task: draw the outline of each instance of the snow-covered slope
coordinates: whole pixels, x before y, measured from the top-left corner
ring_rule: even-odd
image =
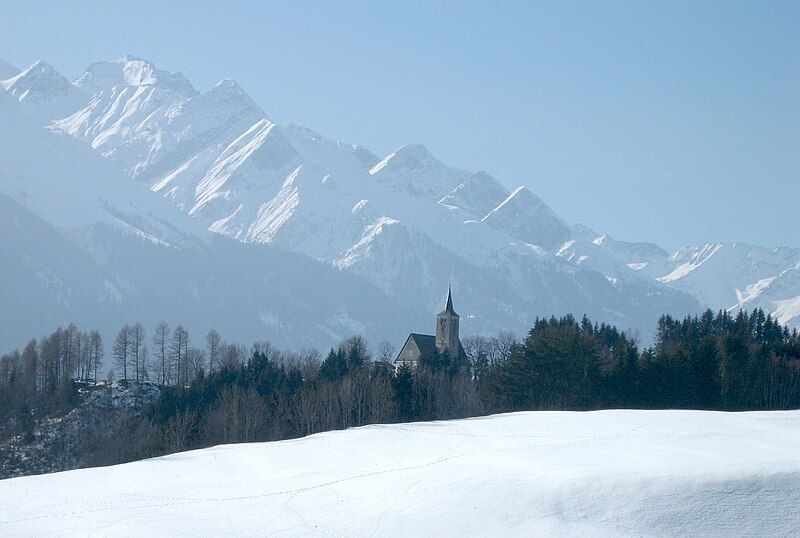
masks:
[[[585,413],[531,412],[443,422],[371,426],[281,442],[222,446],[122,465],[0,481],[0,533],[8,537],[57,533],[64,536],[106,535],[237,536],[274,535],[395,536],[406,535],[473,536],[790,536],[800,530],[800,412],[722,413],[695,411],[605,411]]]
[[[147,190],[133,184],[121,170],[96,155],[91,149],[66,135],[46,130],[32,123],[24,107],[6,97],[0,103],[0,115],[3,127],[0,131],[0,145],[4,154],[0,162],[0,190],[34,213],[68,234],[76,234],[97,223],[108,224],[154,241],[183,246],[207,236],[203,227],[177,213],[167,204],[151,195]]]

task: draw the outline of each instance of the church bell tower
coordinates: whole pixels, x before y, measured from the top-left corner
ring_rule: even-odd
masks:
[[[436,348],[440,355],[446,354],[453,360],[457,360],[460,346],[459,339],[459,315],[454,311],[452,300],[451,289],[448,289],[448,293],[446,301],[445,309],[437,315],[437,320],[435,340]]]

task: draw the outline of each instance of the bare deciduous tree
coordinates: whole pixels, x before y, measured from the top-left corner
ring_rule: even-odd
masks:
[[[93,378],[96,383],[97,379],[97,372],[103,360],[104,350],[102,339],[99,331],[93,330],[90,334],[90,339],[89,343],[90,347],[90,366],[93,373]]]
[[[126,324],[118,333],[113,346],[112,351],[114,358],[115,364],[122,372],[122,380],[128,380],[128,373],[129,359],[128,355],[130,343],[130,327]]]
[[[137,382],[141,381],[144,377],[145,370],[144,365],[145,352],[144,347],[145,332],[142,324],[137,322],[130,328],[128,340],[130,361],[134,371],[134,377]]]
[[[170,350],[171,364],[175,366],[170,370],[174,372],[173,383],[178,386],[183,387],[187,386],[189,380],[187,358],[188,360],[188,332],[180,325],[173,331],[170,343]]]
[[[377,347],[377,357],[379,361],[391,363],[394,361],[395,346],[385,340],[379,343]]]
[[[223,346],[219,333],[215,330],[211,328],[206,337],[206,350],[208,358],[208,367],[209,373],[213,371],[220,366]]]
[[[169,368],[168,351],[170,339],[170,330],[166,322],[161,321],[157,326],[153,335],[153,339],[152,343],[155,362],[154,367],[157,373],[156,377],[161,385],[166,385],[169,377]]]

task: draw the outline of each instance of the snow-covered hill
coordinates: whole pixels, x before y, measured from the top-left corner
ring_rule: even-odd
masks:
[[[106,535],[235,536],[291,535],[380,536],[419,535],[454,536],[794,536],[800,528],[800,412],[723,413],[695,411],[617,411],[583,412],[530,412],[444,422],[370,426],[280,442],[222,446],[127,464],[0,481],[0,533],[6,536],[57,534],[64,536]]]

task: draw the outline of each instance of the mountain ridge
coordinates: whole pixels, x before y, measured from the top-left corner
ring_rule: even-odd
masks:
[[[734,309],[758,302],[793,326],[800,324],[793,302],[800,294],[791,277],[777,278],[790,268],[791,256],[767,255],[753,246],[753,256],[766,257],[761,271],[749,266],[747,255],[721,260],[722,249],[712,263],[690,264],[693,249],[670,254],[654,244],[619,241],[579,225],[570,225],[525,186],[510,191],[486,172],[452,167],[441,162],[422,144],[409,144],[381,158],[362,145],[340,143],[303,126],[274,124],[239,84],[226,79],[209,89],[197,91],[182,75],[156,69],[153,63],[130,56],[111,62],[96,62],[78,79],[85,88],[98,87],[87,103],[63,116],[48,118],[50,129],[77,138],[127,173],[132,182],[142,184],[197,221],[198,226],[244,243],[262,243],[288,249],[369,281],[394,301],[419,304],[423,311],[437,308],[442,289],[449,283],[456,285],[465,313],[465,334],[509,329],[522,333],[540,316],[566,313],[581,314],[651,335],[658,315],[698,313],[703,307]],[[757,281],[770,278],[783,284],[756,286]]]

